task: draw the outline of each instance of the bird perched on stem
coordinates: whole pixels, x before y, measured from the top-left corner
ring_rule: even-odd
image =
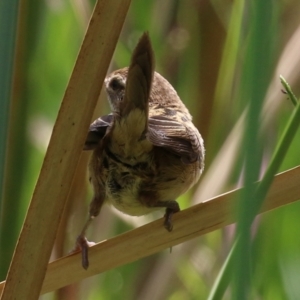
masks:
[[[84,268],[88,269],[88,251],[89,243],[85,237],[86,230],[93,218],[98,215],[103,204],[107,202],[125,214],[136,216],[144,215],[158,209],[165,208],[164,226],[169,232],[173,228],[172,215],[181,209],[175,199],[185,192],[197,182],[204,168],[204,149],[203,140],[197,129],[193,124],[191,115],[169,82],[154,70],[154,55],[148,33],[144,33],[140,39],[132,55],[130,66],[116,71],[107,76],[104,83],[112,111],[109,115],[100,117],[91,124],[84,148],[86,150],[93,150],[89,166],[90,178],[94,193],[89,212],[89,218],[77,240],[76,249],[82,249],[82,264]]]

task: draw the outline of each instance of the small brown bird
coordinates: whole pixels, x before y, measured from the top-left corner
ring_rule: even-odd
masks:
[[[82,249],[82,264],[84,268],[88,268],[88,251],[89,243],[85,237],[85,232],[92,219],[98,215],[104,202],[111,204],[123,213],[134,216],[140,216],[162,208],[166,208],[164,226],[169,231],[173,230],[172,215],[180,210],[179,206],[175,199],[185,192],[198,181],[204,167],[204,149],[203,140],[197,129],[193,124],[191,115],[169,82],[160,75],[154,71],[154,56],[148,34],[144,33],[140,39],[133,53],[130,67],[115,71],[106,77],[105,85],[112,113],[96,120],[91,124],[84,149],[93,151],[89,166],[90,178],[94,191],[94,195],[90,205],[89,218],[77,240],[77,249]]]

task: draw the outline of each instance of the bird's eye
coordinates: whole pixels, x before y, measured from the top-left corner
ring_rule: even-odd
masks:
[[[112,90],[116,91],[124,89],[124,85],[122,81],[120,81],[122,80],[118,78],[114,78],[110,81],[109,85]]]

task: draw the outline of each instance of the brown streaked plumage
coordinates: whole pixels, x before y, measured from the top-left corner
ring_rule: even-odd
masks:
[[[94,191],[94,196],[90,206],[90,217],[77,240],[77,248],[82,250],[82,263],[84,268],[88,268],[88,242],[85,237],[85,231],[92,219],[98,215],[104,202],[111,204],[124,213],[135,216],[140,216],[161,208],[166,208],[164,225],[168,231],[172,231],[172,215],[180,210],[179,206],[175,199],[186,191],[197,182],[204,168],[204,147],[202,138],[192,121],[192,117],[169,82],[160,75],[154,71],[154,57],[149,37],[146,32],[141,38],[133,53],[130,67],[115,71],[106,77],[105,86],[111,107],[112,113],[98,119],[91,124],[84,150],[93,150],[89,168],[91,181]]]

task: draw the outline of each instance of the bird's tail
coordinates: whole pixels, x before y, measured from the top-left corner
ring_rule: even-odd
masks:
[[[140,39],[133,53],[130,65],[128,69],[124,98],[120,105],[118,115],[116,117],[112,132],[112,139],[114,142],[112,146],[114,151],[122,157],[137,157],[150,150],[152,146],[150,142],[146,139],[148,124],[149,99],[154,73],[154,56],[150,40],[148,33],[144,33]]]
[[[120,108],[120,117],[132,129],[131,135],[142,135],[147,129],[150,92],[154,73],[154,56],[150,39],[148,33],[144,33],[140,39],[133,53],[127,76],[124,100],[122,102]]]

